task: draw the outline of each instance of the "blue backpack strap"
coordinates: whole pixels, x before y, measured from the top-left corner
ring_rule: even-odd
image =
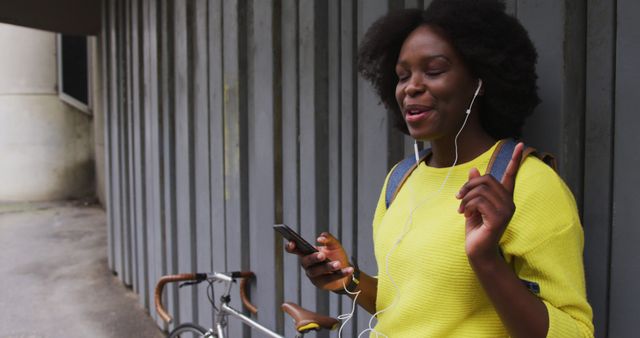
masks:
[[[387,209],[410,174],[414,171],[417,166],[414,153],[397,164],[390,173],[385,192],[385,204]],[[420,163],[430,154],[431,150],[432,149],[428,148],[419,152]]]
[[[417,166],[415,160],[415,156],[411,155],[400,162],[392,171],[389,176],[385,193],[385,203],[387,210],[400,189],[408,177]],[[486,172],[492,175],[496,180],[501,181],[502,178],[511,159],[514,150],[519,141],[508,138],[500,141],[493,153],[489,163],[487,167]],[[545,153],[539,153],[533,148],[524,146],[522,161],[530,154],[536,156],[542,160],[555,170],[556,168],[555,159],[552,155]],[[419,154],[420,161],[430,154],[431,148],[423,149]]]
[[[487,167],[487,172],[493,176],[496,180],[501,181],[502,178],[511,159],[514,150],[518,142],[513,139],[505,139],[501,140],[494,152]]]
[[[502,178],[511,159],[515,147],[518,143],[518,141],[511,139],[501,140],[494,152],[490,161],[487,167],[487,173],[491,174],[496,180],[501,181]],[[525,160],[527,156],[532,155],[537,157],[556,171],[557,169],[557,164],[554,156],[548,153],[541,153],[536,150],[537,149],[524,145],[521,163]]]

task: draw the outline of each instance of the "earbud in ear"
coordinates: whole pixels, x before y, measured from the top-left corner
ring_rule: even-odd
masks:
[[[482,80],[480,79],[478,79],[478,86],[475,92],[470,105],[469,104],[469,108],[466,110],[466,114],[469,115],[471,113],[471,109],[475,100],[479,93],[481,89],[482,85]]]

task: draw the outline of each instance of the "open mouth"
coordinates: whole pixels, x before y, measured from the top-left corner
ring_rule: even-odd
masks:
[[[405,108],[405,118],[408,123],[412,123],[420,121],[427,118],[433,110],[433,108],[431,107],[421,106],[419,107],[409,107]]]

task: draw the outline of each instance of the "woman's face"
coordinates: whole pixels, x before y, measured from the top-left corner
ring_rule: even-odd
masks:
[[[478,81],[471,76],[460,55],[444,36],[438,30],[428,26],[419,26],[406,39],[401,48],[395,70],[398,78],[396,89],[396,98],[411,136],[416,139],[432,141],[444,137],[453,137],[461,127],[468,107],[478,86]],[[471,118],[468,123],[480,124],[478,119],[474,118],[474,123]],[[474,126],[467,125],[465,129]]]

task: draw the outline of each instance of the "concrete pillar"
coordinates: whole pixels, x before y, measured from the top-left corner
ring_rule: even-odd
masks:
[[[0,24],[0,96],[0,201],[33,201],[54,200],[92,196],[94,189],[92,117],[66,104],[59,99],[56,91],[57,81],[56,34],[4,24]]]

